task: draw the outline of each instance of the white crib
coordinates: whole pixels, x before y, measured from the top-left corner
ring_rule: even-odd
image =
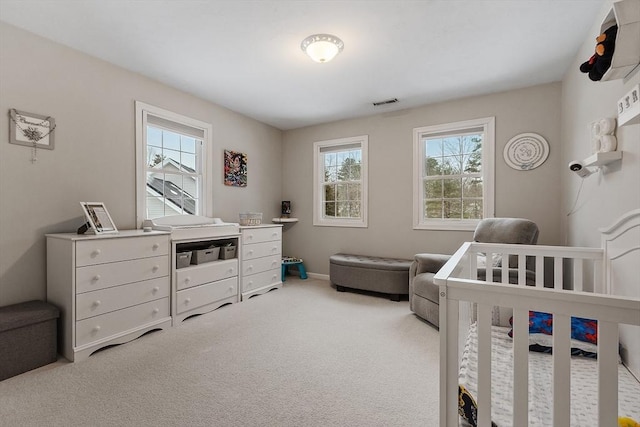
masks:
[[[610,227],[601,230],[602,248],[592,248],[464,243],[435,277],[435,283],[440,286],[440,427],[459,426],[458,387],[461,352],[471,324],[477,334],[477,413],[479,426],[490,426],[492,417],[492,325],[503,323],[506,316],[513,315],[512,370],[512,426],[529,426],[530,395],[529,390],[529,310],[553,313],[553,355],[546,355],[553,363],[552,405],[549,416],[554,427],[567,427],[571,426],[571,366],[570,341],[572,316],[598,320],[597,373],[597,410],[591,425],[605,427],[617,426],[618,408],[619,343],[622,360],[635,379],[640,378],[640,208],[625,215]],[[502,283],[478,280],[479,259],[491,260],[502,259],[501,267],[493,267],[493,261],[486,262],[486,276],[490,281],[496,269],[501,270]],[[518,285],[509,284],[509,255],[517,258]],[[535,286],[525,286],[527,261],[535,260]]]

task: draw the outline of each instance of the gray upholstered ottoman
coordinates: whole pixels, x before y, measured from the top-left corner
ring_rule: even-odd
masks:
[[[408,294],[409,270],[412,261],[408,260],[338,253],[330,257],[330,281],[335,284],[338,291],[343,291],[347,288],[364,290],[389,294],[390,299],[400,301],[400,296]]]
[[[55,307],[43,301],[30,301],[0,308],[0,381],[19,374],[56,361],[57,357],[57,320],[60,311]]]

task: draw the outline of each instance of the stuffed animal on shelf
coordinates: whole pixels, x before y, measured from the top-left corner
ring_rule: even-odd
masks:
[[[596,43],[595,52],[589,60],[580,65],[580,71],[584,73],[588,73],[589,78],[593,81],[600,81],[605,73],[610,68],[615,48],[615,43],[618,27],[617,25],[613,25],[596,38]]]
[[[618,420],[618,426],[621,427],[640,427],[640,423],[637,422],[631,418],[627,417],[619,417]]]

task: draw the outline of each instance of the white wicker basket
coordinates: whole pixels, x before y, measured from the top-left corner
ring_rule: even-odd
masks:
[[[256,213],[249,212],[245,213],[239,213],[239,222],[240,226],[250,226],[261,225],[262,221],[262,213]]]

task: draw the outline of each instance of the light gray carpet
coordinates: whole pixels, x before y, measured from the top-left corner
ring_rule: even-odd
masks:
[[[0,425],[5,426],[420,426],[438,426],[438,332],[410,312],[407,301],[393,302],[379,296],[337,292],[324,280],[288,278],[283,288],[188,320],[178,327],[149,334],[129,343],[98,352],[85,361],[73,364],[60,362],[0,382]]]

